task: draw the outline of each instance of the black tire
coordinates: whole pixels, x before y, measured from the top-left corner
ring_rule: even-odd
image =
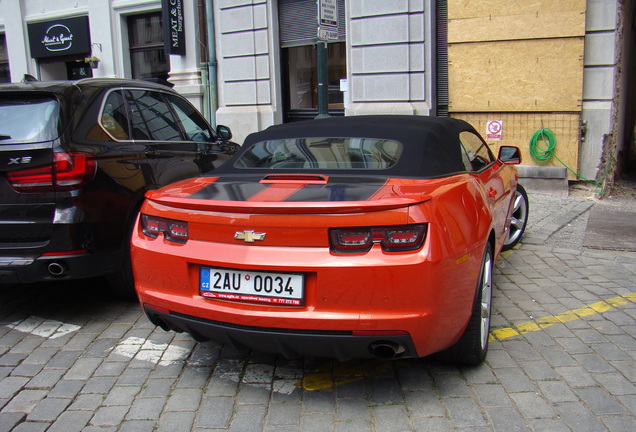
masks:
[[[490,328],[492,297],[492,273],[494,260],[490,243],[488,243],[483,256],[481,269],[477,286],[477,291],[468,325],[458,342],[438,355],[441,359],[457,363],[468,365],[477,365],[483,362],[486,357],[488,349],[488,341]]]
[[[528,219],[529,211],[529,202],[526,190],[522,185],[518,184],[516,189],[514,203],[510,219],[510,225],[506,239],[501,250],[510,250],[519,243],[525,231]]]
[[[135,225],[136,220],[135,217],[131,223],[130,222],[126,234],[127,236],[122,247],[123,262],[122,263],[119,271],[107,276],[108,285],[111,291],[118,297],[125,299],[137,299],[133,273],[130,249],[130,242]]]

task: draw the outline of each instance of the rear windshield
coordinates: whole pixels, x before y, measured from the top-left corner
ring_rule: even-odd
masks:
[[[55,99],[47,97],[12,97],[10,98],[0,98],[0,145],[14,143],[37,142],[55,140],[58,136],[59,105]]]
[[[336,138],[312,137],[310,138],[297,138],[270,140],[256,143],[236,160],[234,166],[238,168],[269,169],[350,169],[381,170],[389,168],[396,164],[402,153],[402,144],[393,140],[366,138]]]

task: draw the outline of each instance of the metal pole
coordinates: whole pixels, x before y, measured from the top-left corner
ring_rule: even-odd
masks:
[[[216,128],[216,113],[218,108],[217,81],[217,61],[215,43],[215,32],[213,6],[213,0],[206,0],[207,35],[207,42],[209,59],[208,64],[209,96],[210,94],[210,123],[213,128]]]
[[[318,115],[315,119],[329,117],[328,108],[328,79],[327,56],[327,43],[324,41],[319,41],[316,45],[316,55],[317,73],[318,87],[317,91],[318,103]]]

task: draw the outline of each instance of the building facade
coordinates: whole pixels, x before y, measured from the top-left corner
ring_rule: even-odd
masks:
[[[0,0],[0,81],[22,81],[27,74],[39,80],[76,79],[85,76],[139,78],[167,83],[190,99],[213,123],[230,125],[239,143],[248,133],[281,123],[316,117],[319,106],[318,23],[325,11],[334,13],[321,23],[321,31],[328,29],[324,67],[329,115],[403,114],[468,116],[486,136],[486,120],[506,119],[502,136],[493,144],[518,144],[525,152],[532,125],[512,131],[513,120],[534,111],[542,113],[537,123],[549,127],[553,119],[567,118],[568,137],[560,136],[571,155],[572,167],[588,178],[598,178],[612,160],[620,160],[630,141],[634,125],[635,81],[627,78],[634,73],[634,0],[566,0],[558,2],[543,0],[511,9],[508,1],[496,0],[468,4],[454,0],[65,0]],[[51,28],[71,27],[75,52],[57,51],[53,44],[46,53],[36,45],[51,41],[60,32],[46,33]],[[555,70],[549,79],[529,72],[532,52],[542,54],[534,71]],[[524,95],[542,96],[520,105]],[[494,58],[507,68],[490,69]],[[567,67],[567,74],[559,74],[559,66]],[[493,85],[496,77],[503,85]],[[523,163],[535,164],[529,157]]]

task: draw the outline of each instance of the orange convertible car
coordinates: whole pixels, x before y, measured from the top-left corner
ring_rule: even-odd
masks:
[[[248,137],[239,153],[210,175],[182,181],[147,194],[132,241],[133,268],[139,299],[150,321],[164,329],[190,333],[197,341],[215,340],[240,348],[296,356],[335,357],[339,359],[374,357],[382,359],[425,356],[442,351],[448,360],[475,365],[486,357],[490,321],[493,263],[500,250],[514,246],[524,232],[529,203],[513,165],[521,160],[518,148],[502,146],[497,159],[475,129],[462,120],[413,116],[366,116],[322,119],[271,127]]]

